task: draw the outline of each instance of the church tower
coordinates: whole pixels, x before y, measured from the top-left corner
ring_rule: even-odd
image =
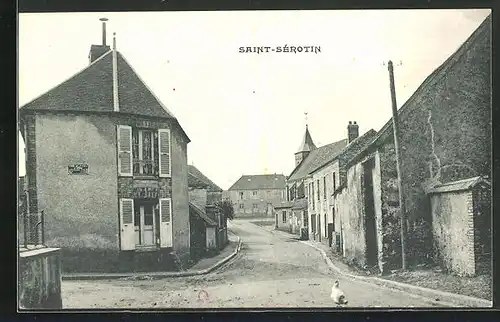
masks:
[[[309,154],[309,153],[317,148],[314,143],[308,129],[308,125],[306,123],[306,127],[304,137],[302,142],[301,145],[298,150],[295,154],[295,166],[299,165]]]

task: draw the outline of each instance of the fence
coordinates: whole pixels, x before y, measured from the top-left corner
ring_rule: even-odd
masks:
[[[18,221],[18,232],[19,246],[27,248],[28,245],[44,245],[45,241],[44,226],[45,222],[44,217],[44,211],[36,213],[29,213],[25,212],[20,214],[20,217]]]

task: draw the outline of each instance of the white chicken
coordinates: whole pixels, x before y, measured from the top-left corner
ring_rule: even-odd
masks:
[[[338,280],[334,282],[334,284],[332,288],[331,295],[332,300],[338,305],[346,305],[348,302],[343,292],[339,287],[339,282]]]

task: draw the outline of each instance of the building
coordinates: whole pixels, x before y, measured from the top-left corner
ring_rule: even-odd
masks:
[[[341,150],[325,156],[323,164],[310,171],[305,182],[310,191],[316,192],[308,198],[308,211],[311,223],[317,223],[317,226],[310,226],[310,235],[312,239],[321,241],[329,246],[333,246],[339,250],[341,246],[341,225],[339,216],[337,216],[334,205],[337,189],[346,183],[346,162],[349,160],[366,146],[373,141],[376,133],[372,128],[359,138],[359,125],[355,122],[349,122],[347,127],[348,139],[348,144]]]
[[[188,183],[190,206],[191,259],[196,260],[210,253],[216,252],[222,249],[226,246],[228,241],[227,232],[227,219],[216,211],[215,203],[222,201],[222,189],[205,176],[202,172],[192,165],[188,166]]]
[[[174,115],[154,95],[121,53],[117,50],[115,36],[112,49],[106,42],[106,24],[103,20],[103,44],[91,46],[88,66],[57,86],[20,108],[20,126],[26,147],[26,173],[30,213],[45,211],[46,245],[63,248],[63,266],[66,270],[93,271],[125,271],[133,269],[155,269],[168,269],[173,263],[184,264],[190,258],[188,191],[187,145],[190,140]]]
[[[433,247],[433,220],[428,190],[440,185],[475,177],[491,178],[491,15],[481,25],[444,63],[428,76],[416,91],[398,111],[400,136],[402,183],[408,226],[407,241],[409,263],[433,262],[435,255]],[[372,143],[364,151],[348,162],[347,183],[337,197],[338,214],[342,217],[343,253],[346,258],[361,265],[374,266],[383,272],[401,268],[400,210],[392,124],[392,118],[381,129]],[[453,256],[473,258],[467,251],[455,252]]]
[[[295,154],[295,168],[287,179],[286,193],[288,201],[293,204],[289,207],[291,222],[298,226],[291,229],[301,234],[302,238],[308,238],[321,240],[321,235],[318,235],[317,227],[321,227],[321,217],[317,220],[316,214],[311,217],[308,211],[308,199],[312,202],[311,210],[316,211],[316,206],[317,202],[310,196],[316,196],[318,192],[316,185],[309,185],[306,181],[311,171],[322,165],[341,151],[347,144],[348,139],[345,139],[317,148],[312,139],[307,124],[306,126],[305,133],[299,149]]]
[[[279,205],[285,198],[285,176],[282,174],[272,174],[270,175],[244,175],[233,184],[228,190],[228,196],[234,206],[235,213],[235,217],[264,217],[268,216],[268,204]]]

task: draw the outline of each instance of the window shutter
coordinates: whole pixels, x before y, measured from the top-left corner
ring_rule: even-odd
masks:
[[[132,128],[129,126],[119,125],[117,126],[118,148],[118,172],[120,176],[132,176]]]
[[[171,177],[171,144],[170,129],[158,129],[159,143],[159,177]]]
[[[126,199],[122,198],[120,201],[120,225],[121,229],[120,234],[120,245],[121,250],[131,250],[135,249],[135,232],[133,219],[134,217],[134,199]]]
[[[172,218],[172,207],[170,198],[159,198],[160,208],[160,245],[162,248],[169,247],[173,247]]]

